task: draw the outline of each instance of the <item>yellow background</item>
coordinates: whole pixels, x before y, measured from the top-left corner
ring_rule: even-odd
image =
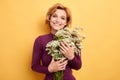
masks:
[[[84,29],[84,33],[87,37],[85,41],[83,42],[82,59],[83,64],[81,69],[77,71],[73,71],[75,76],[77,80],[120,80],[120,1],[118,0],[0,0],[0,80],[43,80],[44,75],[36,72],[31,71],[31,61],[33,44],[36,37],[41,34],[45,34],[49,32],[48,26],[44,25],[45,15],[49,7],[53,5],[54,3],[59,2],[67,6],[71,9],[73,20],[72,25],[73,27],[79,25],[83,27]]]

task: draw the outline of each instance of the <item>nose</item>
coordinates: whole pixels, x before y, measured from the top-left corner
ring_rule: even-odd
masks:
[[[60,23],[60,18],[56,18],[56,23]]]

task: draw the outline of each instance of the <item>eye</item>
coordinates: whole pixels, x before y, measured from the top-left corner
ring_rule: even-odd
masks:
[[[55,18],[58,16],[54,14],[54,15],[51,16]]]
[[[65,17],[61,17],[62,21],[63,20],[67,19]]]

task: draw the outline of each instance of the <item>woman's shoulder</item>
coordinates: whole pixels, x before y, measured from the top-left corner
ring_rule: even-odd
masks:
[[[44,41],[53,37],[53,34],[49,33],[47,34],[40,35],[35,39],[40,41],[42,41],[40,40]]]
[[[40,35],[36,38],[42,38],[40,39],[49,37],[53,34],[50,33],[46,34]]]

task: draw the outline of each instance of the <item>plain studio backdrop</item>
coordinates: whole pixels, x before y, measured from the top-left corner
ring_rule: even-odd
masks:
[[[77,80],[120,80],[120,0],[0,0],[0,80],[43,80],[44,76],[44,74],[36,73],[38,72],[33,72],[31,69],[31,63],[32,51],[35,38],[40,35],[44,34],[49,33],[48,25],[47,27],[44,23],[45,15],[49,7],[56,3],[61,3],[70,8],[70,9],[72,13],[72,28],[73,28],[78,25],[83,27],[84,31],[82,32],[87,36],[86,40],[81,44],[83,44],[82,55],[82,67],[81,69],[77,71],[73,70],[73,74],[74,74]]]

